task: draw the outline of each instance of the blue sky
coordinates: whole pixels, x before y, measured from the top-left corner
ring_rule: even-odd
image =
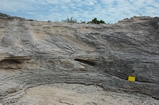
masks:
[[[89,21],[95,18],[103,20],[107,23],[114,23],[125,18],[128,18],[134,16],[140,16],[140,14],[143,16],[150,16],[154,17],[158,16],[159,18],[159,0],[1,0],[0,3],[0,12],[15,16],[18,16],[26,18],[40,20],[45,21],[49,20],[54,21],[59,21],[59,22],[66,19],[67,18],[73,17],[75,19],[80,22],[80,20],[85,21]]]

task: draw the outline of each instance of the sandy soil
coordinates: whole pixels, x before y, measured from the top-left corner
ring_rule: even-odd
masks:
[[[56,84],[52,85],[46,85],[30,88],[26,93],[16,104],[17,105],[159,105],[159,101],[152,98],[148,96],[139,94],[132,94],[124,93],[119,93],[107,91],[105,91],[101,88],[97,86],[88,86],[77,84]]]

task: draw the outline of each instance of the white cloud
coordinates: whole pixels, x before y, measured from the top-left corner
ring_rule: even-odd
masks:
[[[22,1],[24,2],[18,0],[14,0],[14,2],[9,0],[1,0],[0,7],[2,8],[0,10],[7,11],[12,12],[10,11],[17,12],[19,10],[28,11],[26,10],[31,10],[35,7],[32,7],[32,6],[28,4],[29,3],[25,1],[27,0]]]
[[[90,1],[89,0],[88,5],[94,5],[94,2]]]
[[[111,4],[115,1],[117,0],[101,0],[102,3],[107,4]]]

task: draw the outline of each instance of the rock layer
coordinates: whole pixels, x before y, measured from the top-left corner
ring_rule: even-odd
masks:
[[[29,88],[25,95],[15,104],[12,105],[158,105],[159,103],[159,101],[156,100],[147,96],[139,94],[130,94],[132,95],[122,92],[115,92],[105,91],[101,88],[97,86],[91,86],[93,85],[87,86],[79,84],[70,84],[56,83],[58,84],[44,85],[43,87],[43,85],[31,88]]]
[[[24,95],[26,89],[40,85],[59,83],[61,83],[91,85],[99,86],[106,90],[116,91],[135,92],[145,94],[159,100],[159,28],[159,18],[143,17],[134,17],[130,19],[126,19],[115,24],[84,24],[66,23],[46,22],[31,20],[27,20],[23,18],[13,17],[0,13],[0,103],[6,104],[19,101],[17,100]],[[136,82],[131,82],[127,81],[128,75],[132,75],[136,77]]]

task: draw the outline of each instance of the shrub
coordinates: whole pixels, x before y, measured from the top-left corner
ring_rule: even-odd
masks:
[[[77,23],[77,20],[73,19],[73,17],[69,18],[65,19],[67,20],[62,20],[62,22],[73,23]]]
[[[105,25],[105,21],[101,20],[98,20],[97,18],[93,18],[95,19],[91,19],[93,20],[87,23],[91,23],[96,24],[104,23]]]
[[[35,21],[32,19],[28,19],[28,21]]]
[[[86,21],[79,20],[82,21],[79,23],[86,23]]]

